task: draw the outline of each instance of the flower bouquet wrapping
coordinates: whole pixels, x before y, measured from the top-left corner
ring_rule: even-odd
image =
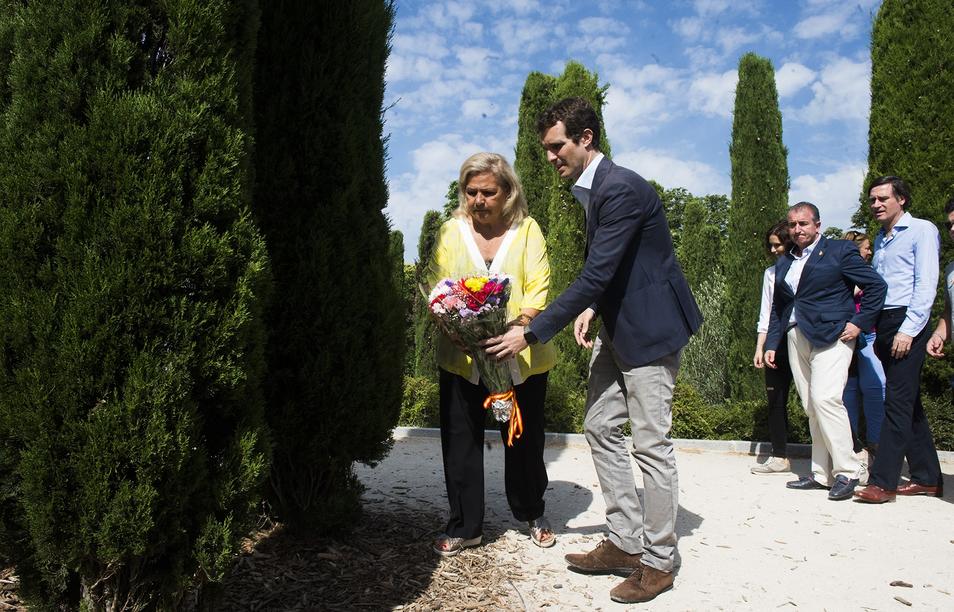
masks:
[[[467,348],[476,365],[481,380],[490,392],[484,403],[484,408],[492,410],[496,420],[500,422],[510,421],[507,444],[512,447],[514,439],[519,438],[523,431],[522,418],[514,391],[514,384],[509,363],[488,356],[477,342],[505,333],[507,326],[507,303],[510,297],[511,281],[509,275],[493,274],[474,274],[458,279],[447,278],[438,282],[428,295],[428,306],[444,333],[458,344]]]

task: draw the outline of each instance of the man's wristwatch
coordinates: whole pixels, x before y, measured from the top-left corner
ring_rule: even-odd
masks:
[[[532,345],[538,342],[537,336],[531,331],[529,327],[524,327],[524,339],[528,345]]]

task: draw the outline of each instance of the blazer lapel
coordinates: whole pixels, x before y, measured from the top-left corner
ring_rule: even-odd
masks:
[[[777,292],[781,291],[785,295],[792,297],[794,295],[789,286],[785,281],[785,278],[793,262],[792,257],[787,253],[778,259],[775,270],[776,276],[775,281],[776,285],[775,290]]]

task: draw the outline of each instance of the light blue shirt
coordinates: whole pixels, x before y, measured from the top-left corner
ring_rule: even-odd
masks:
[[[572,194],[583,206],[585,215],[588,215],[588,211],[590,194],[597,167],[604,156],[602,153],[598,153],[590,161],[576,182],[571,189]]]
[[[940,236],[936,226],[931,222],[913,217],[910,213],[905,212],[888,234],[882,227],[876,235],[874,247],[873,267],[885,280],[888,285],[884,308],[907,307],[905,320],[900,327],[899,332],[914,337],[927,325],[936,293],[939,275]]]

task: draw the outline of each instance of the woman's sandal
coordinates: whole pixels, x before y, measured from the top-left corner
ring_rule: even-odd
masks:
[[[432,547],[435,553],[445,557],[450,557],[458,555],[463,549],[477,546],[481,544],[482,538],[481,534],[474,538],[468,539],[455,537],[451,537],[446,534],[441,534],[434,542]]]
[[[530,535],[533,543],[542,548],[548,548],[553,546],[556,542],[556,538],[552,528],[548,520],[544,516],[537,519],[529,521]]]

